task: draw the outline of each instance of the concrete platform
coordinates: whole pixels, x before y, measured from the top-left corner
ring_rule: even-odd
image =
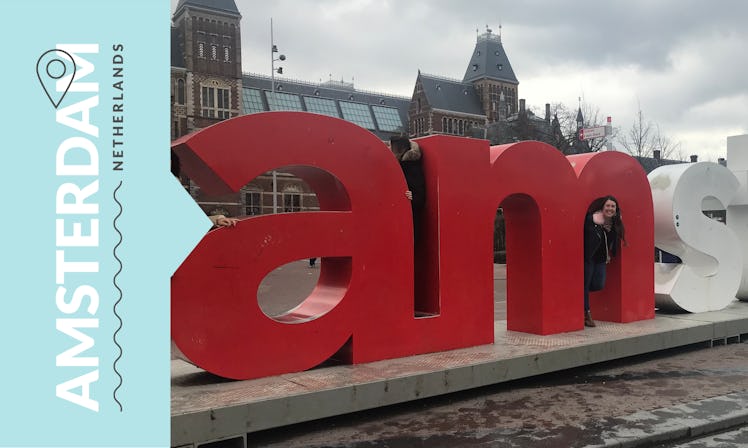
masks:
[[[180,360],[172,360],[172,446],[195,445],[224,440],[223,446],[244,447],[252,432],[439,395],[576,367],[698,343],[717,344],[743,340],[748,336],[748,303],[735,301],[723,311],[696,314],[658,314],[653,320],[624,324],[599,322],[596,328],[557,335],[543,336],[507,331],[505,320],[495,320],[495,344],[351,366],[331,366],[303,372],[247,381],[229,381],[218,378]]]

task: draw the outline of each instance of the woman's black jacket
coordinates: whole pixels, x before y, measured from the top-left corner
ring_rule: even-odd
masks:
[[[605,231],[604,227],[593,222],[592,213],[588,213],[585,218],[584,225],[584,261],[606,262],[604,245],[605,241]],[[607,234],[608,251],[611,259],[617,254],[618,244],[618,236],[614,226]]]

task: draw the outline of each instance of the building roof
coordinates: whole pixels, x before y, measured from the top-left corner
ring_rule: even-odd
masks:
[[[428,102],[432,108],[461,113],[484,116],[484,111],[480,101],[479,95],[472,84],[426,74],[419,73],[418,80],[420,81]]]
[[[179,12],[181,8],[188,6],[196,7],[231,13],[238,15],[240,14],[234,0],[180,0],[175,11],[175,16]]]
[[[681,164],[686,162],[678,160],[656,158],[650,157],[637,156],[633,156],[642,166],[647,174],[659,167],[664,165]]]
[[[493,34],[489,28],[486,33],[478,36],[476,45],[464,76],[463,82],[472,82],[479,79],[483,79],[487,78],[506,82],[517,85],[519,84],[502,44],[500,35]]]
[[[256,74],[244,74],[242,79],[243,97],[242,105],[244,114],[275,110],[297,110],[323,114],[340,118],[358,125],[367,129],[382,139],[388,139],[390,136],[408,132],[408,110],[411,98],[355,89],[352,83],[333,81],[319,83],[275,77],[274,84],[272,77]],[[271,91],[274,87],[277,100],[273,101]]]

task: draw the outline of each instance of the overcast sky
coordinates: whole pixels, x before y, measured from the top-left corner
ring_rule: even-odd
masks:
[[[462,80],[476,42],[476,29],[483,34],[488,26],[497,34],[501,25],[502,42],[519,83],[519,98],[526,98],[528,106],[542,112],[545,103],[563,103],[576,110],[579,97],[605,116],[610,115],[622,132],[629,130],[640,107],[645,119],[659,126],[662,133],[674,141],[680,142],[682,155],[699,154],[699,160],[715,160],[726,155],[726,136],[748,133],[748,2],[741,0],[720,1],[656,0],[597,1],[413,0],[235,0],[243,19],[241,23],[243,71],[270,75],[270,17],[274,18],[274,42],[287,58],[282,64],[285,77],[315,82],[331,79],[354,82],[356,88],[411,97],[419,68],[424,73]],[[172,0],[172,12],[178,0]]]

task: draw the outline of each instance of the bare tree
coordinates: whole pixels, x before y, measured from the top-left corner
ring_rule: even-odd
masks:
[[[664,159],[683,160],[685,157],[681,148],[681,142],[674,142],[668,137],[662,134],[659,126],[656,126],[656,132],[652,140],[653,150],[660,150],[660,157]]]
[[[626,152],[633,156],[642,157],[652,157],[654,146],[654,135],[656,131],[653,131],[653,123],[645,121],[640,107],[631,128],[619,137],[619,142]]]
[[[633,156],[642,157],[654,157],[654,151],[659,151],[659,157],[663,159],[669,159],[682,160],[684,157],[681,150],[681,142],[674,142],[667,136],[662,133],[659,125],[645,119],[640,107],[630,129],[619,138],[619,142],[626,152]]]
[[[583,103],[577,108],[570,108],[561,103],[557,103],[551,106],[555,116],[557,116],[562,131],[571,146],[577,137],[578,124],[577,119],[579,111],[581,110],[583,120],[582,124],[582,128],[589,128],[607,125],[607,120],[602,115],[598,107],[588,103]],[[586,141],[589,148],[589,152],[595,152],[600,151],[607,142],[607,138],[594,138]],[[614,127],[613,131],[615,135],[616,130]]]

